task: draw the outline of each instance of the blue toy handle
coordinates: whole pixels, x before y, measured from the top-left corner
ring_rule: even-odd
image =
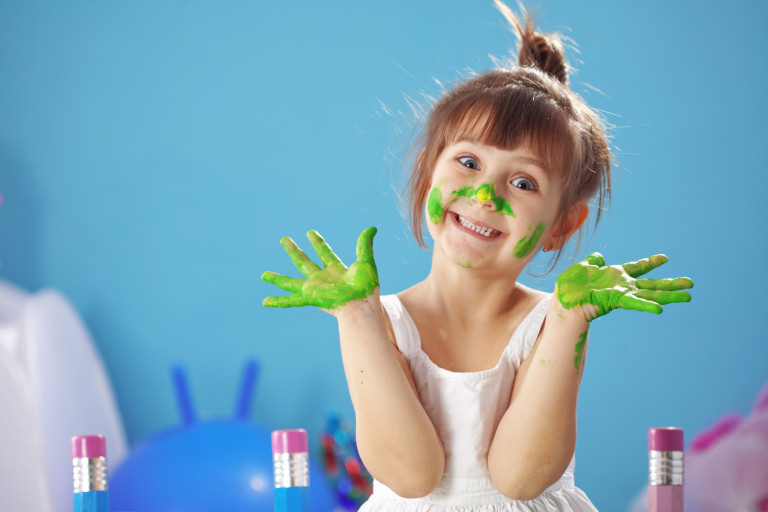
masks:
[[[239,393],[236,404],[235,417],[236,420],[249,420],[251,409],[251,403],[255,390],[255,384],[260,369],[257,360],[253,359],[248,359],[245,365]]]
[[[173,383],[177,401],[183,425],[189,426],[196,422],[196,417],[192,400],[184,367],[179,364],[175,364],[171,370]]]

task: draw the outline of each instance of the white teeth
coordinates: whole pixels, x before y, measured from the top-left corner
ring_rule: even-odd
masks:
[[[495,230],[489,228],[477,226],[473,224],[461,216],[457,215],[458,220],[461,225],[466,228],[474,231],[487,237],[491,237]]]

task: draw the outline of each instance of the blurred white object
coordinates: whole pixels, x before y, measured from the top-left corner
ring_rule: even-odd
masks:
[[[106,436],[109,467],[116,467],[126,455],[127,448],[121,420],[104,366],[83,323],[65,297],[53,290],[30,294],[0,279],[0,412],[0,510],[19,512],[70,512],[72,508],[72,472],[69,440],[73,435],[100,434]]]
[[[710,428],[694,437],[685,453],[685,510],[692,512],[768,512],[768,385],[758,396],[751,414],[743,418],[733,414],[726,414]],[[640,493],[629,508],[629,512],[645,512],[647,508],[647,495]]]

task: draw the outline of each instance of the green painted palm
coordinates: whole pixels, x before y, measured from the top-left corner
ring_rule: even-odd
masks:
[[[660,314],[663,310],[662,305],[691,301],[691,294],[682,290],[694,287],[692,280],[684,277],[669,279],[637,279],[641,276],[669,261],[665,255],[656,255],[635,262],[606,266],[604,257],[598,252],[591,254],[584,260],[567,269],[556,281],[557,289],[556,296],[565,309],[588,304],[596,306],[598,310],[596,317],[602,316],[617,308],[634,310]]]
[[[363,299],[371,295],[379,285],[377,271],[373,255],[373,239],[377,231],[375,227],[369,227],[362,232],[357,241],[357,261],[348,268],[333,251],[317,231],[311,230],[306,234],[324,267],[323,269],[315,263],[288,237],[282,238],[280,242],[299,271],[304,275],[306,279],[289,277],[268,271],[261,275],[261,279],[291,293],[286,296],[272,296],[264,298],[263,305],[267,307],[291,307],[314,306],[326,309],[335,309],[351,301]]]

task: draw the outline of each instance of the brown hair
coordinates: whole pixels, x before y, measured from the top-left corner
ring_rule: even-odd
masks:
[[[556,34],[542,34],[537,32],[530,16],[523,10],[525,22],[523,27],[509,8],[498,0],[494,0],[498,8],[515,29],[519,40],[518,65],[496,70],[468,79],[446,94],[433,106],[417,144],[419,151],[408,185],[411,227],[420,246],[425,247],[422,233],[425,202],[437,159],[447,146],[467,135],[485,144],[504,149],[510,149],[523,145],[533,151],[562,182],[563,188],[557,225],[563,225],[571,206],[580,200],[588,200],[597,195],[597,223],[606,200],[610,195],[610,173],[611,155],[602,120],[581,98],[569,89],[567,67],[561,41]]]

